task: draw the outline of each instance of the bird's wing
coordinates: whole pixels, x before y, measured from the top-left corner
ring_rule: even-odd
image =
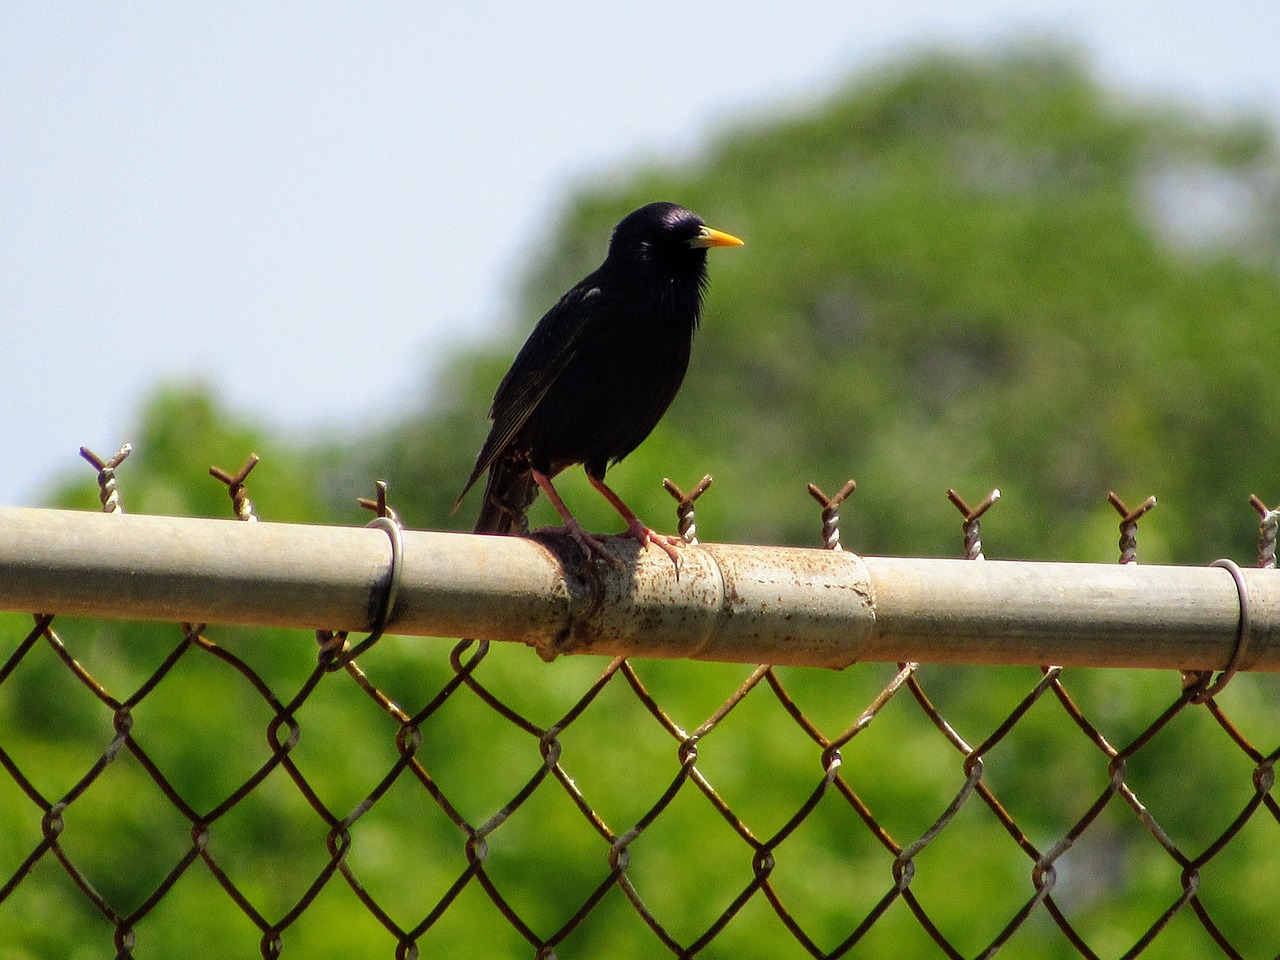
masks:
[[[602,297],[602,291],[588,278],[563,296],[539,322],[521,350],[497,390],[489,415],[493,425],[478,457],[472,473],[458,498],[459,504],[477,480],[509,446],[561,373],[577,353]]]

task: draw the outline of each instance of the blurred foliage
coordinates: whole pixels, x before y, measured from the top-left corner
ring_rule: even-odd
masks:
[[[210,478],[209,469],[213,465],[234,476],[253,452],[265,459],[253,472],[249,484],[252,499],[265,515],[281,522],[317,522],[331,513],[316,482],[317,466],[325,459],[325,445],[303,446],[271,435],[268,429],[226,408],[206,385],[167,385],[156,390],[143,406],[130,441],[136,451],[117,468],[117,475],[128,480],[128,496],[124,507],[128,512],[160,515],[217,517],[231,514],[227,487]],[[67,478],[51,499],[50,506],[77,509],[101,509],[93,468],[86,466],[76,478]],[[104,449],[92,451],[106,461],[117,451]],[[355,519],[356,514],[349,508],[345,519]],[[372,482],[363,493],[373,494]]]
[[[1280,317],[1280,181],[1274,132],[1257,123],[1205,119],[1161,104],[1134,104],[1101,87],[1070,54],[1040,50],[978,60],[929,55],[855,84],[809,111],[724,129],[697,157],[583,189],[556,226],[526,284],[520,318],[504,336],[457,359],[429,404],[359,443],[285,441],[197,385],[162,388],[142,411],[120,482],[127,511],[228,517],[226,491],[204,472],[208,463],[235,472],[251,451],[265,457],[248,484],[260,515],[269,520],[362,522],[352,501],[386,476],[393,503],[411,526],[466,528],[476,502],[449,512],[485,431],[488,400],[520,340],[557,294],[600,262],[613,223],[652,198],[676,199],[748,242],[743,250],[713,253],[707,308],[685,389],[653,436],[610,475],[617,490],[656,526],[674,515],[661,476],[688,488],[707,471],[717,478],[697,514],[704,539],[817,545],[820,524],[806,481],[834,490],[850,475],[860,486],[844,512],[843,541],[858,552],[957,555],[960,520],[942,494],[954,486],[974,502],[996,485],[1005,495],[983,524],[988,556],[1114,561],[1117,519],[1104,494],[1161,499],[1140,530],[1142,560],[1200,563],[1221,555],[1250,558],[1255,534],[1248,493],[1275,502],[1280,425],[1265,402],[1275,375],[1269,343]],[[191,806],[209,811],[266,759],[267,706],[227,664],[200,653],[186,655],[136,710],[136,737]],[[1180,895],[1179,870],[1124,805],[1115,802],[1062,862],[1056,898],[1099,955],[1121,954]],[[189,827],[125,753],[68,813],[65,847],[121,912],[137,908],[189,847]],[[634,846],[629,875],[675,937],[694,941],[751,880],[750,850],[689,787]],[[987,809],[975,800],[921,857],[912,889],[962,953],[977,954],[1030,895],[1030,863]],[[490,875],[540,935],[551,935],[607,874],[607,847],[551,782],[490,839]],[[67,791],[112,739],[110,714],[39,644],[0,685],[0,747],[48,799]],[[891,887],[891,859],[844,802],[830,796],[780,850],[774,882],[811,937],[832,949]],[[1130,763],[1129,779],[1182,849],[1198,855],[1249,800],[1252,765],[1200,709],[1183,714]],[[781,828],[819,780],[818,752],[766,690],[758,689],[700,744],[699,768],[762,838]],[[1106,762],[1049,696],[986,759],[986,779],[1042,851],[1052,846],[1107,786]],[[674,743],[618,679],[563,736],[565,768],[617,833],[639,820],[679,771]],[[959,756],[903,695],[844,751],[844,775],[901,844],[925,832],[964,782]],[[418,785],[403,779],[356,826],[352,866],[400,924],[415,925],[463,871],[462,836]],[[279,769],[212,829],[214,852],[266,917],[283,915],[322,868],[324,827]],[[514,795],[540,764],[538,744],[463,691],[425,724],[422,755],[451,803],[478,824]],[[324,682],[304,708],[296,763],[332,810],[350,811],[394,763],[395,725],[341,675]],[[0,908],[0,958],[107,956],[109,929],[48,857]],[[1208,869],[1202,896],[1214,919],[1246,955],[1274,954],[1277,824],[1257,817]],[[197,863],[140,929],[136,956],[258,956],[254,927]],[[601,669],[589,657],[543,665],[528,650],[492,649],[477,676],[539,725],[557,723]],[[121,699],[136,689],[175,645],[176,627],[57,620],[74,654]],[[924,688],[970,744],[987,738],[1039,678],[1038,670],[924,667]],[[1179,695],[1177,674],[1074,670],[1067,687],[1112,742],[1123,747]],[[389,956],[392,942],[337,878],[285,938],[286,956]],[[743,666],[650,662],[636,668],[659,701],[686,730],[698,727],[750,672]],[[849,727],[895,670],[871,664],[840,673],[780,671],[801,707],[828,736]],[[452,676],[445,644],[386,638],[360,661],[376,684],[412,713]],[[529,955],[474,882],[422,942],[423,956]],[[245,658],[286,701],[313,665],[313,640],[292,632],[215,630],[213,639]],[[662,950],[616,889],[558,950],[560,956],[654,957]],[[807,957],[758,895],[703,954],[712,957]],[[0,775],[0,882],[40,841],[35,808],[10,777]],[[1266,677],[1240,676],[1223,696],[1228,715],[1265,751],[1277,734]],[[900,902],[850,955],[940,955]],[[1206,933],[1185,913],[1143,955],[1164,958],[1212,952]],[[1013,939],[1008,956],[1074,956],[1042,912]],[[616,530],[618,519],[573,470],[561,490],[588,527]],[[69,483],[55,505],[97,508],[92,480]],[[0,617],[1,659],[29,630],[29,619]],[[541,502],[534,523],[555,522]]]
[[[1134,503],[1155,492],[1161,505],[1144,526],[1143,560],[1197,562],[1221,555],[1250,556],[1254,535],[1247,495],[1275,500],[1280,424],[1265,402],[1276,372],[1267,343],[1280,322],[1280,177],[1273,135],[1253,124],[1203,121],[1186,114],[1125,103],[1101,89],[1069,56],[1044,52],[984,63],[936,56],[858,86],[807,114],[725,132],[695,160],[583,191],[570,207],[527,286],[526,308],[505,343],[463,359],[439,392],[444,400],[390,433],[386,449],[363,448],[371,472],[389,475],[402,509],[424,525],[464,524],[476,507],[450,522],[446,513],[487,426],[480,415],[510,356],[543,308],[600,260],[611,226],[627,211],[654,197],[674,198],[748,241],[745,249],[712,252],[709,302],[685,387],[654,436],[612,474],[616,488],[646,516],[670,516],[671,503],[657,482],[664,473],[684,487],[711,472],[717,484],[699,507],[705,538],[814,545],[819,530],[805,482],[835,490],[850,475],[861,485],[845,515],[847,543],[866,553],[953,554],[956,516],[942,493],[953,486],[974,502],[995,485],[1006,495],[986,524],[991,551],[1009,557],[1112,560],[1116,517],[1104,499],[1109,488]],[[1212,183],[1238,184],[1252,206],[1228,209],[1231,231],[1209,230],[1203,246],[1182,235],[1197,209],[1215,204]],[[606,530],[616,521],[585,485],[567,502]]]

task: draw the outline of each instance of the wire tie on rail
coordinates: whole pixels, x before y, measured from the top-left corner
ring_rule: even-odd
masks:
[[[1211,566],[1224,568],[1232,577],[1236,587],[1239,603],[1239,615],[1237,637],[1232,654],[1226,666],[1214,681],[1209,682],[1211,671],[1202,671],[1200,682],[1204,687],[1191,696],[1191,703],[1202,704],[1220,692],[1235,675],[1246,653],[1251,636],[1252,623],[1250,593],[1242,570],[1234,560],[1224,558],[1215,561]]]
[[[397,599],[403,575],[403,555],[404,551],[402,529],[398,522],[390,516],[383,515],[375,518],[366,525],[371,528],[381,529],[389,536],[391,547],[391,555],[386,584],[376,613],[370,625],[370,634],[352,648],[344,649],[346,633],[319,634],[320,646],[319,658],[327,671],[335,671],[344,667],[379,640],[384,633]]]
[[[375,517],[367,526],[371,528],[381,529],[389,535],[391,549],[391,555],[387,586],[383,594],[382,601],[371,626],[371,639],[375,639],[384,632],[397,598],[403,575],[403,542],[402,527],[390,516]],[[361,644],[370,643],[369,638]]]

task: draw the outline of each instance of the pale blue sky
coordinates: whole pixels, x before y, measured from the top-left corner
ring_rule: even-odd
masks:
[[[1207,110],[1244,109],[1280,117],[1280,3],[1264,0],[1069,2],[1065,0],[925,0],[893,3],[657,2],[628,6],[570,0],[544,4],[9,3],[0,8],[0,366],[7,402],[0,472],[0,504],[35,503],[53,471],[75,465],[81,443],[108,454],[127,438],[139,399],[161,380],[199,377],[214,383],[234,406],[286,427],[358,424],[404,407],[457,340],[481,335],[508,312],[510,294],[540,236],[536,226],[582,182],[647,158],[679,156],[736,119],[787,109],[923,44],[974,47],[1033,34],[1079,45],[1108,82],[1137,96],[1169,94]]]

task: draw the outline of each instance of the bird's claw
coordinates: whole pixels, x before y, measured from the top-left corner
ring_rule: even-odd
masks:
[[[586,557],[601,560],[616,569],[624,569],[624,564],[615,554],[606,548],[607,541],[622,538],[635,539],[642,549],[651,543],[658,547],[671,559],[678,579],[680,568],[680,555],[677,548],[685,546],[685,542],[682,538],[661,533],[646,526],[639,521],[629,525],[627,530],[618,534],[594,534],[587,531],[574,519],[564,525],[564,529],[578,545]]]
[[[627,531],[619,535],[630,537],[638,541],[642,549],[649,543],[653,543],[667,554],[674,566],[678,579],[680,568],[680,558],[676,547],[683,547],[685,542],[682,538],[661,533],[646,526],[637,519],[629,524]]]
[[[624,564],[619,558],[605,548],[604,543],[606,536],[588,533],[576,520],[571,520],[565,523],[565,529],[579,546],[587,558],[596,558],[619,570],[624,569]]]

